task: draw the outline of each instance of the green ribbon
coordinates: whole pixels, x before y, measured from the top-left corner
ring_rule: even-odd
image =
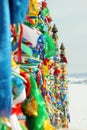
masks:
[[[28,121],[29,127],[31,130],[44,130],[44,121],[49,118],[48,115],[47,111],[46,110],[45,102],[38,88],[35,80],[33,76],[30,74],[30,78],[31,88],[31,92],[30,92],[34,98],[35,98],[38,105],[38,115],[39,116],[35,117],[30,116],[32,117],[28,117]]]
[[[0,121],[0,130],[7,130],[7,126],[4,124],[3,123],[1,118]]]
[[[32,49],[27,46],[26,46],[23,42],[21,46],[23,52],[24,51],[27,55],[32,56],[33,54]]]

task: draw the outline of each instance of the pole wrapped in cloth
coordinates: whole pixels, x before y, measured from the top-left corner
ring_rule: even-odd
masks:
[[[8,117],[10,116],[11,108],[12,89],[11,84],[11,51],[10,34],[10,24],[15,24],[22,23],[24,20],[24,18],[26,14],[29,0],[21,0],[23,1],[17,0],[0,0],[0,116],[4,116]]]

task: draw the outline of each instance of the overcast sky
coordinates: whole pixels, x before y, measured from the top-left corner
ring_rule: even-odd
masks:
[[[64,42],[66,49],[66,51],[68,59],[69,64],[68,65],[68,73],[76,73],[87,72],[87,0],[47,0],[48,6],[49,10],[50,8],[50,13],[53,19],[53,22],[56,23],[57,28],[58,26],[59,33],[58,31],[59,41],[58,40],[59,46],[61,42]]]

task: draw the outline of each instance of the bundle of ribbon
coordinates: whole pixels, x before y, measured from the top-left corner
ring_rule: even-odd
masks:
[[[66,90],[68,89],[66,79],[66,70],[65,63],[67,63],[67,60],[65,56],[65,50],[62,44],[61,53],[59,57],[57,40],[58,38],[57,34],[58,30],[54,24],[53,29],[51,25],[52,20],[50,14],[47,4],[45,0],[30,0],[29,5],[27,9],[27,12],[25,21],[21,24],[19,23],[23,21],[20,16],[18,15],[22,13],[22,10],[19,11],[17,16],[16,12],[18,5],[23,6],[21,5],[23,4],[18,1],[20,4],[14,5],[17,7],[13,8],[12,7],[15,3],[11,1],[10,3],[11,5],[12,11],[14,11],[14,17],[12,13],[12,22],[12,24],[9,23],[10,28],[9,32],[7,32],[9,35],[9,40],[11,40],[11,43],[10,50],[5,53],[8,60],[6,60],[7,67],[4,69],[6,70],[5,74],[6,74],[8,78],[10,75],[9,87],[6,87],[9,89],[6,89],[7,97],[5,96],[7,102],[4,102],[4,106],[1,105],[3,101],[1,98],[2,101],[0,105],[0,112],[3,117],[8,117],[5,119],[9,118],[10,120],[11,125],[7,126],[5,125],[5,127],[9,127],[9,129],[17,130],[54,130],[61,127],[67,128],[68,126],[69,115],[68,110],[68,94]],[[25,14],[25,9],[28,5],[26,0],[26,2],[24,2],[24,7],[23,14]],[[11,72],[10,56],[11,54],[12,64],[12,75]],[[2,75],[1,79],[2,78],[4,78],[3,69],[0,72]],[[0,79],[0,80],[0,87],[2,83]],[[11,39],[10,36],[10,29],[11,31]],[[14,19],[13,18],[15,18],[17,22],[16,23]],[[1,57],[0,62],[2,65],[1,60],[2,62]],[[19,22],[18,23],[18,18],[17,17],[19,17],[19,18]],[[2,54],[0,51],[0,55],[2,56]],[[12,50],[11,52],[11,48],[12,46]],[[9,96],[8,98],[8,94],[9,92]],[[11,104],[11,100],[12,98],[12,102]],[[1,93],[5,94],[4,92]],[[8,58],[9,55],[9,60]],[[11,86],[12,83],[12,88]]]

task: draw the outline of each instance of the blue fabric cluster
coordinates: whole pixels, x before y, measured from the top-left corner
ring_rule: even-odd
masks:
[[[8,117],[10,116],[11,108],[12,89],[11,82],[11,51],[10,34],[11,36],[10,31],[10,24],[16,23],[14,24],[22,23],[24,20],[27,10],[27,8],[29,0],[21,0],[23,1],[17,0],[0,0],[0,116],[4,116]]]

